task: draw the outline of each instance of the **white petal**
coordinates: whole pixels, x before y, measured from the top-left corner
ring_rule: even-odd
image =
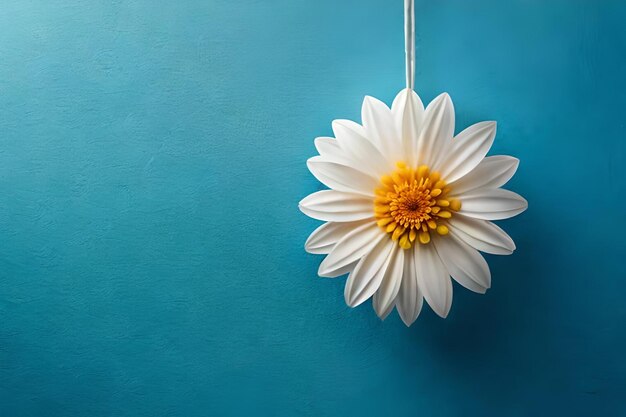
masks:
[[[387,309],[380,312],[377,311],[378,306],[380,302],[380,297],[378,292],[376,292],[373,296],[373,300],[372,304],[375,311],[379,318],[384,321],[393,310],[393,307],[396,305],[392,302],[387,308]]]
[[[368,253],[362,258],[348,277],[344,292],[346,303],[351,307],[356,307],[372,296],[378,289],[392,260],[393,250],[397,243],[388,238],[384,238]]]
[[[449,220],[450,231],[466,243],[480,251],[492,254],[503,255],[510,255],[516,248],[513,241],[506,232],[496,225],[488,221],[469,217],[461,215],[457,215]]]
[[[311,194],[303,199],[299,204],[299,209],[305,214],[312,218],[324,221],[343,222],[348,222],[361,220],[369,218],[373,218],[373,199],[361,195],[332,190],[323,190]]]
[[[496,123],[491,121],[475,124],[462,131],[453,139],[452,144],[447,151],[447,155],[441,165],[441,171],[442,177],[446,182],[450,183],[462,177],[476,167],[485,156],[491,147],[496,133]]]
[[[403,276],[401,286],[396,301],[397,308],[400,316],[406,326],[410,326],[418,317],[422,308],[423,302],[423,296],[418,286],[414,252],[417,248],[412,248],[406,252]]]
[[[442,152],[449,144],[454,134],[455,116],[452,101],[447,93],[443,93],[433,100],[427,107],[424,113],[424,119],[423,124],[418,142],[418,164],[425,164],[430,166],[435,171],[438,167],[434,164],[439,160],[439,156]]]
[[[392,260],[386,271],[381,284],[375,294],[373,301],[374,308],[378,316],[382,319],[389,313],[393,306],[401,284],[404,266],[404,257],[405,251],[396,244],[395,244],[393,249]]]
[[[314,140],[314,144],[318,152],[323,160],[337,163],[343,165],[352,166],[353,162],[351,158],[344,154],[343,150],[339,147],[339,143],[335,138],[327,137],[318,137]]]
[[[326,275],[320,275],[320,277],[329,278],[334,278],[342,276],[351,272],[352,272],[358,263],[358,260],[345,265],[335,270],[330,274]]]
[[[479,252],[450,233],[448,236],[435,236],[433,240],[438,254],[450,275],[461,285],[474,292],[483,293],[490,287],[491,281],[490,271],[487,263]]]
[[[344,154],[352,158],[354,162],[354,167],[361,170],[375,173],[379,177],[388,173],[391,168],[393,168],[377,148],[366,138],[366,134],[364,128],[358,124],[349,120],[334,120],[332,126],[338,143]]]
[[[373,196],[375,187],[379,184],[376,179],[367,175],[348,166],[326,160],[320,156],[316,156],[311,158],[307,161],[307,165],[312,174],[323,184],[332,189],[339,191],[351,192],[368,196]]]
[[[426,300],[435,313],[444,318],[448,315],[452,301],[452,285],[450,277],[437,252],[432,244],[422,245],[421,244],[416,247],[415,253],[415,264],[417,275],[418,286],[421,290]]]
[[[391,110],[395,120],[397,130],[400,134],[401,139],[405,156],[405,162],[411,166],[417,165],[417,147],[420,129],[423,121],[424,113],[424,107],[422,102],[414,90],[406,88],[402,90],[396,97],[393,102]]]
[[[336,139],[331,137],[318,137],[314,139],[314,144],[319,154],[323,156],[327,159],[333,155],[338,154],[343,154]]]
[[[453,194],[458,195],[472,191],[479,188],[498,188],[507,183],[515,173],[519,164],[519,159],[510,156],[498,155],[484,158],[474,169],[462,177],[450,184]]]
[[[398,161],[402,159],[402,148],[398,132],[395,125],[391,111],[383,102],[370,96],[366,96],[363,102],[362,109],[362,121],[368,137],[372,142],[380,151],[390,164],[394,164]]]
[[[508,190],[500,189],[478,189],[461,197],[462,205],[460,213],[472,217],[485,220],[496,220],[510,218],[524,211],[528,205],[526,200],[517,194]]]
[[[320,155],[322,160],[349,167],[370,177],[374,180],[378,181],[381,175],[373,170],[369,164],[364,164],[356,160],[353,156],[348,154],[341,148],[337,139],[328,137],[319,137],[315,139],[314,144]]]
[[[371,223],[371,221],[363,220],[364,221],[352,222],[328,222],[323,224],[313,231],[305,243],[305,249],[308,253],[317,254],[328,254],[339,240],[352,230],[366,223]]]
[[[376,244],[386,237],[386,233],[379,228],[375,222],[368,223],[359,226],[347,234],[337,242],[332,250],[321,263],[317,274],[324,277],[335,277],[343,274],[342,269],[351,264],[357,261],[372,250]]]

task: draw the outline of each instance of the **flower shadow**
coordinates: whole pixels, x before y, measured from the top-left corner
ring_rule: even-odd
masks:
[[[540,229],[544,226],[540,214],[529,210],[519,219],[509,220],[507,226],[517,243],[518,249],[512,256],[486,256],[491,268],[493,280],[491,289],[483,296],[478,296],[455,283],[452,309],[447,319],[443,320],[438,317],[425,305],[420,317],[410,330],[408,337],[421,350],[421,354],[432,359],[442,377],[453,379],[468,389],[492,394],[491,402],[495,407],[500,402],[503,408],[512,401],[518,400],[520,390],[524,390],[528,381],[533,381],[534,389],[548,389],[555,380],[566,381],[571,363],[566,363],[559,351],[560,345],[553,335],[549,320],[545,319],[553,307],[555,295],[545,283],[549,279],[544,268],[545,257],[540,255],[548,252],[553,242],[546,240],[539,241],[531,239],[532,232],[525,225],[531,224]],[[414,360],[417,367],[422,359],[407,356],[407,360]]]

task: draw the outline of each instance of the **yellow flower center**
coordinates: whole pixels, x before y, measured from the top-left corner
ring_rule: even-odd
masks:
[[[460,210],[461,206],[460,200],[447,198],[450,192],[450,187],[441,179],[439,172],[431,172],[428,166],[422,165],[415,169],[408,167],[402,162],[398,162],[396,171],[389,175],[383,175],[380,185],[375,191],[374,210],[378,226],[391,235],[391,239],[398,242],[399,246],[405,249],[410,249],[417,238],[421,244],[428,244],[431,240],[430,233],[435,231],[440,235],[447,235],[449,230],[446,224],[447,220],[451,218],[454,211]]]

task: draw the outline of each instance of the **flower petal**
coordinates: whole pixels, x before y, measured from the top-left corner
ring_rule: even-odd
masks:
[[[418,286],[414,252],[419,249],[413,248],[406,252],[405,258],[404,269],[401,286],[396,300],[396,304],[400,317],[406,326],[410,326],[418,317],[422,308],[423,302],[423,296]]]
[[[485,157],[474,169],[451,184],[452,194],[459,195],[481,188],[498,188],[507,183],[517,170],[519,163],[519,159],[509,156],[501,155]]]
[[[447,93],[443,93],[437,97],[429,104],[425,110],[423,123],[418,142],[417,151],[418,155],[417,160],[418,164],[425,164],[430,166],[434,170],[439,169],[435,164],[438,160],[442,150],[448,146],[454,134],[455,116],[452,101]]]
[[[375,174],[379,177],[386,174],[393,168],[377,148],[366,138],[366,134],[364,128],[358,124],[349,120],[336,120],[331,124],[338,143],[344,154],[353,159],[354,163],[353,167],[357,169],[362,167]]]
[[[414,252],[416,271],[418,286],[422,291],[425,299],[436,314],[443,318],[448,315],[452,301],[452,285],[450,277],[447,271],[433,245],[428,244],[426,245],[419,245]]]
[[[472,217],[485,220],[496,220],[510,218],[526,210],[528,204],[526,200],[517,194],[511,191],[503,189],[480,189],[467,194],[463,195],[462,200],[461,214]]]
[[[487,263],[478,251],[451,234],[447,236],[436,236],[433,240],[438,254],[450,275],[461,285],[474,292],[483,293],[490,287],[491,281],[490,271]]]
[[[376,292],[375,294],[374,292],[372,304],[375,311],[379,318],[384,321],[393,310],[394,306],[395,306],[394,302],[390,303],[387,309],[380,312],[380,314],[377,310],[376,312],[377,306],[381,302],[379,301],[380,297],[378,292]]]
[[[393,306],[401,284],[404,266],[404,255],[405,251],[395,244],[393,250],[392,259],[386,271],[381,284],[374,296],[373,303],[374,308],[378,316],[382,319],[388,315]]]
[[[393,102],[391,111],[395,120],[397,130],[400,134],[401,139],[405,156],[405,162],[411,166],[417,165],[417,148],[420,129],[423,121],[424,113],[424,105],[413,89],[405,88],[396,97]]]
[[[378,183],[376,179],[348,166],[329,161],[320,156],[316,156],[311,158],[307,161],[307,165],[312,174],[322,183],[330,188],[338,191],[351,192],[368,196],[374,196],[374,190]]]
[[[367,136],[391,165],[402,159],[402,148],[398,132],[396,129],[391,111],[384,103],[377,99],[369,96],[366,96],[363,102],[362,109],[362,120]]]
[[[369,223],[359,226],[345,235],[342,239],[337,242],[332,250],[321,263],[317,274],[324,277],[336,277],[345,273],[342,268],[354,263],[371,251],[386,235],[374,222]]]
[[[299,204],[299,209],[305,214],[312,218],[324,221],[345,222],[356,221],[374,217],[372,199],[361,195],[332,190],[323,190],[311,194],[303,199]]]
[[[371,223],[371,220],[361,220],[363,221],[349,222],[326,222],[313,231],[305,243],[305,249],[308,253],[317,254],[328,254],[332,250],[336,243],[352,230],[366,223]]]
[[[462,177],[476,167],[485,156],[491,147],[496,133],[496,122],[488,121],[475,124],[462,131],[453,140],[451,145],[447,151],[447,155],[441,164],[441,174],[443,179],[450,183]]]
[[[326,278],[334,278],[348,274],[352,271],[353,271],[357,264],[358,264],[358,259],[357,261],[349,263],[345,265],[344,265],[332,272],[332,274],[325,275],[321,275],[317,274],[321,277]]]
[[[380,175],[372,170],[370,165],[359,162],[353,156],[348,154],[341,148],[337,139],[328,137],[317,137],[314,142],[317,150],[324,161],[330,162],[349,167],[375,180],[379,180]]]
[[[343,154],[336,139],[331,137],[318,137],[314,139],[314,144],[318,153],[326,158],[328,158],[336,154]]]
[[[397,243],[387,238],[378,241],[378,243],[370,252],[363,256],[349,276],[345,287],[344,294],[347,305],[354,307],[358,306],[372,296],[378,289],[393,259],[393,250]]]
[[[514,242],[505,231],[496,225],[488,221],[473,218],[461,215],[457,215],[449,220],[450,231],[459,238],[471,246],[480,251],[492,254],[503,255],[510,255],[516,248]]]

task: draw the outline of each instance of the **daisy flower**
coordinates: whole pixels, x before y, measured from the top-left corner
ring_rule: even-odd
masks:
[[[527,201],[517,194],[500,188],[515,174],[519,161],[511,156],[486,156],[496,135],[496,122],[476,123],[454,136],[455,118],[452,101],[446,92],[435,98],[425,109],[417,94],[407,87],[398,94],[390,108],[375,98],[365,97],[362,108],[362,125],[348,120],[334,120],[332,126],[335,138],[322,136],[314,140],[319,155],[308,159],[307,164],[312,174],[329,189],[312,193],[299,203],[300,210],[310,217],[326,222],[314,231],[306,241],[305,248],[309,253],[326,255],[317,272],[321,277],[338,277],[349,273],[344,291],[346,303],[354,308],[373,296],[373,308],[382,320],[396,307],[404,323],[409,327],[420,314],[424,298],[437,315],[446,318],[452,303],[452,278],[471,291],[483,293],[490,287],[491,277],[488,265],[480,252],[503,255],[511,254],[515,248],[513,240],[491,221],[513,217],[527,209]]]

